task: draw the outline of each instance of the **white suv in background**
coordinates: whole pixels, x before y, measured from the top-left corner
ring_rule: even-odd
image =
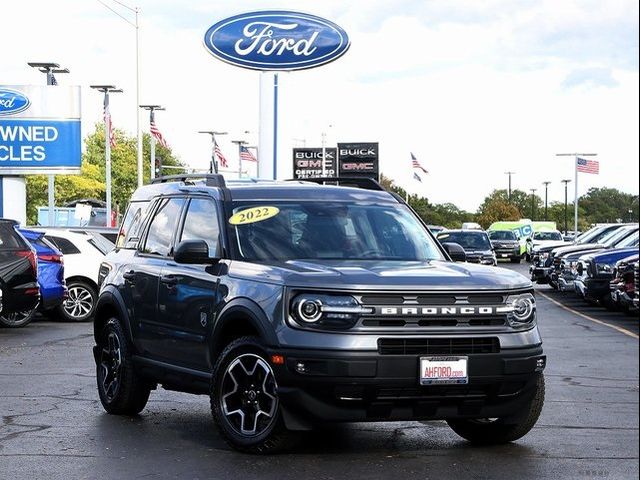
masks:
[[[98,274],[100,265],[105,255],[115,246],[99,233],[90,231],[71,231],[71,229],[49,228],[38,227],[37,230],[44,232],[47,239],[51,242],[63,253],[64,265],[64,274],[68,291],[68,299],[58,307],[58,311],[64,320],[71,321],[83,321],[92,320],[98,296]]]

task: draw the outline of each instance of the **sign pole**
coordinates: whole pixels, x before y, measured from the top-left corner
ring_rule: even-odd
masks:
[[[104,111],[106,121],[105,122],[105,165],[106,187],[106,218],[107,226],[111,226],[111,144],[109,122],[110,122],[109,101],[109,90],[104,90]]]
[[[565,156],[574,157],[574,173],[575,177],[574,204],[574,235],[577,236],[578,226],[578,171],[577,167],[578,163],[578,157],[593,156],[597,156],[597,153],[559,153],[555,156]],[[565,185],[566,188],[566,182]]]

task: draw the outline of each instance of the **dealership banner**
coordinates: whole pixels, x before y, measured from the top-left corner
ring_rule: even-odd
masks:
[[[49,174],[67,174],[80,173],[81,159],[81,132],[80,87],[48,86],[0,86],[0,175]]]
[[[322,168],[323,148],[293,148],[293,171],[295,179],[314,178],[323,176]],[[333,177],[337,176],[336,165],[337,148],[325,148],[325,177]]]
[[[339,173],[339,177],[366,177],[379,180],[379,145],[376,141],[375,143],[338,143],[338,151]]]

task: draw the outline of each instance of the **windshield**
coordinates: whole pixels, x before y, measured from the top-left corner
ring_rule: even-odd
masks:
[[[491,250],[492,248],[487,234],[483,232],[476,232],[466,231],[464,232],[449,232],[438,235],[438,240],[443,243],[456,243],[462,246],[464,250]]]
[[[242,258],[253,261],[312,259],[333,260],[400,260],[407,261],[444,260],[444,256],[433,239],[422,225],[408,209],[400,204],[380,205],[339,202],[250,202],[234,203],[233,214],[228,221],[235,230],[238,247]]]
[[[639,244],[639,233],[640,232],[636,231],[634,233],[625,238],[615,245],[618,248],[622,248],[637,247]]]
[[[546,241],[562,241],[563,239],[561,233],[558,231],[551,231],[549,232],[535,232],[533,236],[533,240]]]
[[[606,235],[597,240],[597,243],[607,246],[612,246],[624,238],[630,233],[631,229],[627,228],[618,228],[613,230]]]
[[[492,231],[488,232],[489,238],[492,240],[513,240],[513,241],[517,240],[517,238],[514,232],[509,230],[507,231]]]
[[[591,242],[595,238],[602,234],[604,230],[604,227],[595,227],[590,230],[580,235],[577,240],[577,243],[582,244],[586,244]]]

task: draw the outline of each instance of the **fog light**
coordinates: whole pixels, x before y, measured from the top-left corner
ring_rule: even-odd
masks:
[[[304,373],[306,372],[306,368],[304,363],[300,362],[299,361],[296,365],[296,371],[299,373]]]
[[[546,365],[546,358],[538,358],[536,362],[536,371],[543,371]]]

